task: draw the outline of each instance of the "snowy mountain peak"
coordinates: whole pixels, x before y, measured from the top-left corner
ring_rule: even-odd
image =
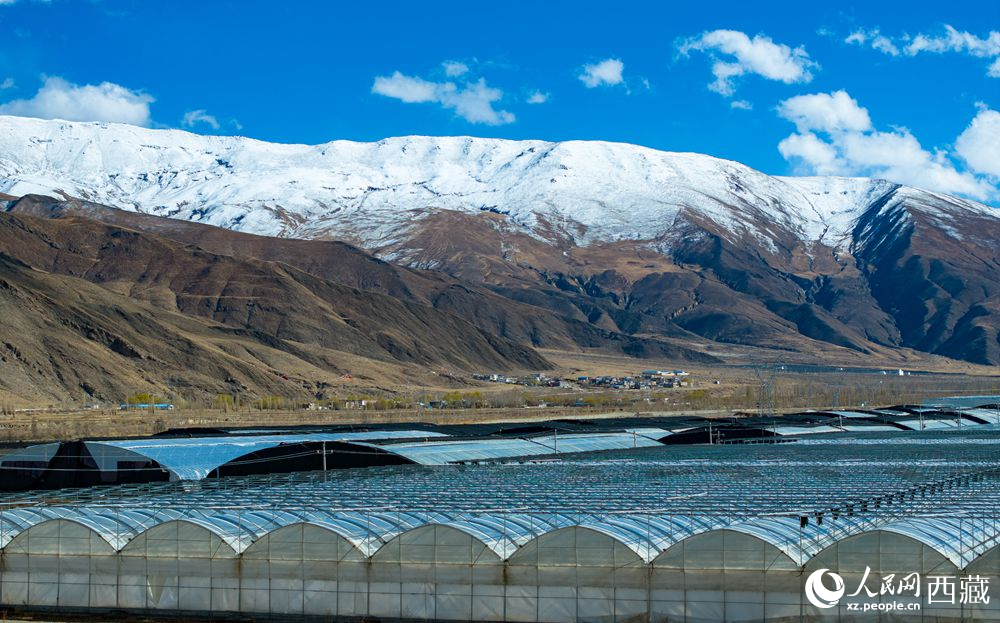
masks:
[[[78,202],[33,198],[4,204],[9,211],[45,217],[80,216],[83,229],[89,218],[159,235],[209,251],[281,262],[362,290],[369,289],[455,314],[498,336],[548,348],[607,348],[630,355],[672,358],[702,345],[715,354],[749,346],[805,353],[833,352],[868,357],[903,347],[988,365],[1000,364],[1000,283],[997,276],[1000,211],[974,202],[874,179],[773,177],[734,162],[691,153],[672,153],[618,143],[517,141],[463,137],[398,137],[371,143],[336,141],[320,145],[287,145],[119,125],[75,123],[0,117],[0,193],[66,195],[136,211],[273,236],[343,240],[365,246],[390,264],[332,245],[261,240]],[[43,242],[32,257],[47,266],[60,265],[61,255]],[[250,323],[241,301],[213,307]],[[133,267],[135,279],[147,279],[148,257]],[[9,249],[21,249],[21,228],[14,227]],[[438,273],[397,272],[393,262]]]
[[[458,137],[403,136],[370,143],[335,141],[319,145],[276,144],[240,137],[203,136],[175,130],[151,130],[133,126],[0,117],[0,192],[17,196],[30,193],[73,196],[123,208],[212,224],[241,231],[274,236],[344,238],[375,250],[398,238],[417,220],[438,209],[476,214],[486,211],[503,213],[511,226],[544,240],[554,223],[577,244],[668,237],[678,218],[690,213],[734,234],[750,234],[773,248],[776,226],[806,242],[821,241],[830,246],[844,245],[857,218],[880,199],[899,194],[900,187],[887,181],[856,178],[793,178],[769,176],[741,164],[698,154],[664,152],[633,145],[593,141],[544,142]],[[949,209],[983,212],[987,206],[947,197]],[[906,195],[919,204],[928,193],[906,188]]]

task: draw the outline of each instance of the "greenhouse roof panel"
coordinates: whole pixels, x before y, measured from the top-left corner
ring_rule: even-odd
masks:
[[[441,433],[417,430],[382,430],[381,431],[266,435],[233,435],[214,437],[172,438],[158,438],[85,442],[88,448],[102,470],[109,471],[116,469],[117,462],[123,455],[113,452],[117,449],[153,461],[170,472],[176,480],[198,480],[206,478],[211,472],[225,464],[252,453],[288,444],[307,443],[336,443],[393,439],[435,438],[448,436]],[[113,449],[110,454],[105,452],[104,448]]]

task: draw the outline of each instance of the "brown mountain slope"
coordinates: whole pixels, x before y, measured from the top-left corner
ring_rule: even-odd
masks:
[[[553,234],[547,239],[531,236],[499,214],[430,210],[394,246],[376,250],[408,266],[435,266],[435,271],[400,268],[338,242],[277,239],[235,233],[202,225],[116,210],[84,202],[26,196],[7,209],[55,218],[68,214],[85,214],[138,229],[153,231],[218,252],[251,255],[279,261],[327,279],[425,304],[459,316],[488,331],[525,344],[556,349],[594,347],[636,355],[698,360],[691,348],[712,352],[714,342],[741,348],[764,347],[807,359],[873,358],[872,362],[907,357],[911,349],[987,365],[1000,364],[999,259],[995,240],[1000,239],[1000,220],[968,209],[953,198],[889,187],[885,195],[872,201],[855,224],[847,244],[810,243],[778,222],[768,222],[769,246],[747,232],[728,229],[692,210],[682,210],[666,232],[653,239],[578,244],[570,237]]]
[[[947,198],[941,197],[933,210],[907,210],[905,205],[896,207],[858,223],[856,252],[875,299],[894,319],[899,332],[899,341],[917,349],[988,365],[1000,365],[1000,222],[997,218],[963,216],[959,219],[948,207]]]
[[[771,176],[736,162],[693,153],[664,152],[636,145],[598,141],[514,141],[490,138],[409,136],[364,143],[337,141],[320,145],[272,145],[239,137],[218,138],[124,126],[2,117],[0,163],[8,190],[35,189],[57,197],[81,197],[138,212],[285,238],[347,241],[395,265],[444,273],[453,280],[419,286],[412,276],[431,273],[374,266],[364,257],[336,245],[300,246],[277,243],[253,251],[324,279],[453,311],[485,331],[523,343],[557,348],[594,345],[639,354],[674,344],[730,355],[758,348],[780,349],[804,360],[826,357],[864,359],[884,353],[904,358],[910,349],[988,364],[1000,364],[997,305],[1000,212],[985,204],[880,179]],[[237,248],[265,244],[177,227],[169,235],[222,255],[243,255]],[[130,228],[170,227],[145,221]]]
[[[679,222],[669,245],[661,240],[621,241],[578,246],[567,240],[549,244],[527,235],[513,227],[499,226],[478,216],[443,211],[423,221],[404,246],[418,251],[388,250],[402,255],[401,262],[415,264],[432,264],[461,279],[480,282],[508,298],[547,309],[566,317],[579,318],[608,330],[628,334],[698,340],[820,354],[831,346],[868,354],[882,350],[878,345],[899,345],[875,340],[867,333],[837,317],[811,299],[805,283],[821,277],[819,267],[800,268],[793,265],[800,250],[790,241],[787,256],[764,256],[754,240],[733,240],[708,222],[699,222],[692,216],[687,224]],[[832,262],[821,270],[864,290],[857,268]],[[668,254],[659,249],[668,246]]]
[[[39,270],[82,279],[141,302],[158,311],[200,318],[227,326],[234,335],[295,356],[312,365],[338,372],[340,367],[325,357],[313,358],[310,350],[333,351],[387,363],[406,363],[464,369],[545,369],[549,363],[529,348],[488,333],[455,316],[421,305],[338,285],[283,264],[214,254],[168,239],[78,218],[47,220],[18,214],[0,214],[0,253]]]
[[[772,247],[747,232],[727,229],[691,210],[682,210],[667,232],[654,239],[577,245],[573,240],[555,235],[543,241],[497,217],[438,210],[410,229],[409,238],[379,250],[409,265],[432,265],[458,278],[481,283],[511,299],[542,307],[567,317],[582,318],[607,330],[633,335],[686,337],[744,346],[756,345],[808,354],[819,352],[818,345],[832,345],[865,355],[905,348],[988,365],[1000,365],[1000,301],[999,219],[962,208],[953,197],[895,191],[872,203],[855,225],[847,249],[806,242],[778,222],[767,222]]]
[[[194,397],[219,394],[313,396],[343,383],[341,374],[365,367],[369,361],[350,354],[313,346],[280,341],[255,332],[165,310],[110,291],[81,279],[42,272],[0,253],[0,367],[0,392],[30,401],[121,400],[134,393],[152,391],[162,395]],[[420,374],[397,363],[380,363],[372,383],[402,382],[408,374]]]
[[[218,254],[280,262],[331,282],[428,306],[459,317],[492,334],[534,347],[557,349],[593,348],[639,356],[653,356],[709,363],[715,358],[661,337],[628,335],[607,324],[591,323],[586,315],[575,310],[565,314],[516,301],[470,282],[464,282],[437,271],[408,269],[378,259],[350,245],[336,241],[283,239],[252,235],[200,224],[121,210],[79,200],[57,200],[50,197],[28,195],[8,206],[9,212],[47,218],[83,217],[176,240]]]

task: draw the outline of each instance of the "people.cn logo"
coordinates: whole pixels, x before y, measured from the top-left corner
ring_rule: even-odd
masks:
[[[810,603],[819,608],[831,608],[837,604],[845,592],[845,586],[842,577],[836,573],[829,572],[830,577],[834,580],[834,590],[828,590],[824,585],[822,581],[823,575],[829,571],[828,569],[821,569],[814,572],[807,578],[804,589],[805,594]]]

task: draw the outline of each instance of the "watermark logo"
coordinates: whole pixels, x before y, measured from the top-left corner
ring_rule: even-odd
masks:
[[[866,567],[857,589],[853,593],[847,594],[844,577],[825,568],[811,573],[805,581],[804,593],[808,601],[817,608],[826,609],[840,605],[843,598],[848,602],[841,606],[851,611],[920,611],[923,605],[946,604],[990,604],[989,578],[978,575],[958,576],[930,575],[926,577],[926,591],[922,591],[921,574],[916,572],[905,575],[890,573],[872,577],[871,567]],[[833,586],[832,590],[823,582],[826,575],[830,576]],[[876,582],[873,587],[869,587],[869,581]]]
[[[821,569],[812,573],[806,581],[804,590],[807,598],[814,606],[821,608],[831,608],[838,604],[845,592],[845,585],[841,576],[826,569]],[[824,574],[828,574],[832,578],[834,585],[834,589],[829,591],[823,583],[823,578]]]

